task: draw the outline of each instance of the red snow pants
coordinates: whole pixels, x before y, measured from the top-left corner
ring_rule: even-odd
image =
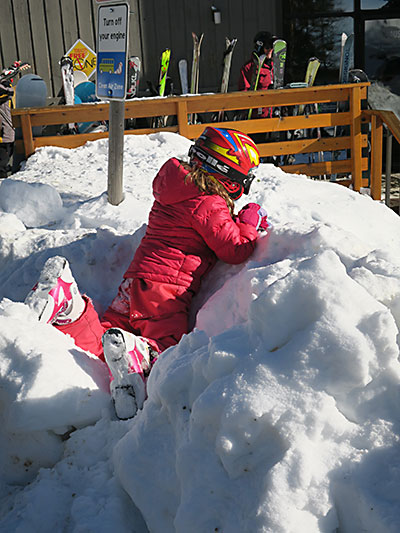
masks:
[[[155,349],[160,352],[173,345],[177,344],[184,333],[188,333],[188,319],[190,306],[194,293],[184,287],[172,284],[150,281],[139,278],[131,279],[129,299],[123,313],[120,305],[116,311],[113,302],[106,311],[101,321],[90,299],[85,296],[86,306],[84,312],[78,320],[69,324],[54,326],[60,331],[71,336],[75,341],[76,345],[94,354],[104,361],[101,339],[104,332],[111,327],[117,327],[146,338]]]

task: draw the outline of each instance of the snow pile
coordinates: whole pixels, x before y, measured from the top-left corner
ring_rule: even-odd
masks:
[[[61,198],[59,194],[54,188],[42,183],[28,184],[24,182],[16,180],[3,180],[0,185],[0,208],[3,212],[16,214],[23,224],[28,227],[39,227],[44,225],[48,225],[63,218],[63,206]]]
[[[131,422],[116,421],[107,392],[107,374],[104,364],[77,348],[71,340],[48,325],[38,324],[29,309],[20,302],[33,284],[46,258],[57,253],[67,257],[81,289],[91,297],[100,312],[107,306],[144,231],[152,201],[151,183],[157,169],[170,155],[184,156],[190,143],[176,134],[126,136],[124,177],[126,198],[118,208],[106,202],[106,141],[97,141],[75,150],[41,149],[15,178],[23,189],[44,182],[53,192],[43,193],[42,202],[58,193],[63,203],[59,219],[27,226],[12,210],[12,185],[3,192],[0,219],[0,363],[2,476],[0,522],[1,531],[54,531],[183,532],[326,532],[343,531],[396,532],[400,521],[399,432],[400,375],[398,333],[400,321],[400,219],[384,205],[337,185],[286,174],[270,165],[261,165],[249,196],[238,201],[238,208],[250,200],[266,206],[273,229],[270,239],[261,238],[254,256],[245,264],[231,267],[220,263],[209,276],[196,300],[195,330],[161,355],[151,374],[145,406]]]
[[[379,82],[374,82],[368,89],[368,101],[373,109],[393,111],[397,116],[400,121],[400,96],[392,92],[390,89]]]

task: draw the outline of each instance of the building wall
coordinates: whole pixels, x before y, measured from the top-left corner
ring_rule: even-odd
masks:
[[[160,55],[166,47],[171,48],[170,74],[174,84],[175,92],[179,93],[178,60],[187,59],[189,67],[189,77],[192,58],[192,31],[198,34],[204,33],[201,51],[200,72],[200,91],[217,91],[221,80],[221,66],[226,37],[239,39],[232,59],[231,84],[235,89],[240,66],[250,54],[254,34],[261,29],[280,34],[281,30],[280,0],[128,0],[131,12],[130,23],[129,54],[141,56],[143,68],[140,90],[145,91],[147,79],[157,86]],[[1,0],[0,33],[0,68],[9,67],[17,58],[32,64],[32,70],[46,81],[49,96],[57,96],[61,88],[61,79],[58,61],[79,37],[92,49],[96,47],[97,0]],[[217,7],[221,13],[221,24],[214,24],[212,6]]]
[[[260,30],[267,30],[280,35],[281,29],[280,0],[140,0],[140,17],[142,32],[143,53],[146,67],[145,78],[157,82],[160,53],[167,47],[171,48],[171,57],[170,74],[178,91],[180,87],[177,64],[181,58],[188,61],[189,77],[191,68],[193,43],[192,31],[198,35],[204,33],[201,49],[200,70],[200,86],[203,91],[215,91],[220,86],[222,69],[223,54],[225,47],[225,37],[239,39],[232,58],[231,77],[231,86],[236,87],[240,67],[249,56],[253,46],[253,36]],[[221,24],[214,24],[212,6],[217,7],[221,13]]]

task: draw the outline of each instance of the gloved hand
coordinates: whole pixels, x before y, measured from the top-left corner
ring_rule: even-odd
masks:
[[[267,219],[267,214],[266,210],[256,203],[249,203],[240,210],[238,214],[238,217],[241,222],[249,224],[253,226],[258,230],[266,230],[269,226]]]

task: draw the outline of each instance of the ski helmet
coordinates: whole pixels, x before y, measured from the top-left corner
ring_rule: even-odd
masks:
[[[243,193],[248,194],[254,175],[249,171],[259,165],[259,153],[256,145],[251,138],[241,132],[235,130],[210,127],[207,127],[191,147],[189,151],[189,156],[192,162],[193,162],[214,176],[223,186],[233,200],[237,200]]]
[[[254,52],[258,55],[263,54],[265,48],[269,50],[273,48],[273,44],[277,37],[272,35],[269,31],[260,31],[255,35],[254,40]]]

